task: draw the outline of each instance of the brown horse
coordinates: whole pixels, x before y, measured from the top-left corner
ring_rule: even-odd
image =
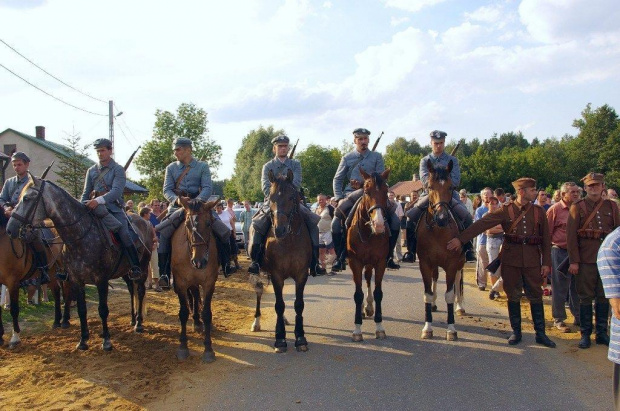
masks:
[[[446,289],[445,298],[447,305],[447,318],[448,326],[446,339],[452,341],[457,340],[457,333],[454,326],[454,307],[455,299],[462,295],[462,271],[465,261],[464,253],[454,253],[446,250],[448,241],[458,235],[459,229],[450,207],[453,189],[450,175],[453,165],[451,160],[446,168],[441,167],[435,168],[429,159],[427,165],[430,174],[428,182],[429,194],[429,205],[417,226],[417,238],[419,263],[424,285],[425,319],[425,325],[422,332],[422,339],[428,339],[433,337],[432,318],[433,305],[436,298],[436,285],[438,278],[438,268],[441,267],[446,272]]]
[[[181,323],[180,344],[177,353],[177,359],[183,360],[189,357],[189,350],[187,344],[186,326],[190,311],[194,312],[194,329],[198,332],[204,332],[204,350],[202,358],[203,362],[209,363],[215,361],[215,354],[212,348],[211,334],[212,322],[212,310],[211,305],[219,270],[217,244],[211,226],[215,218],[212,214],[212,210],[218,202],[217,200],[206,203],[196,199],[192,200],[186,197],[181,197],[180,201],[185,211],[185,223],[176,230],[172,237],[171,273],[174,279],[174,289],[178,296],[180,305],[179,318]],[[201,315],[204,326],[200,322],[199,316],[201,298],[203,302]],[[202,297],[199,292],[199,287],[202,287]]]
[[[376,173],[369,175],[360,166],[360,171],[364,179],[364,193],[356,209],[350,226],[347,231],[347,247],[349,264],[353,273],[353,280],[355,284],[354,300],[356,305],[355,314],[355,329],[353,333],[353,341],[363,341],[361,328],[362,322],[362,303],[364,299],[364,294],[362,290],[362,273],[363,269],[368,291],[367,304],[364,310],[367,317],[372,316],[374,311],[374,320],[376,324],[376,338],[384,339],[386,335],[382,323],[382,307],[381,303],[383,298],[382,281],[385,272],[389,248],[389,232],[386,228],[384,219],[388,211],[388,187],[386,182],[390,172],[390,168],[380,174]],[[375,278],[375,289],[371,294],[371,281],[374,269]],[[376,303],[376,310],[373,309],[373,299]]]
[[[269,232],[266,242],[262,270],[268,273],[272,281],[276,300],[275,307],[277,316],[275,334],[275,352],[279,353],[286,352],[287,347],[285,326],[287,322],[284,316],[285,306],[283,295],[284,280],[291,277],[295,282],[295,299],[294,306],[296,314],[295,321],[295,346],[297,350],[304,352],[308,350],[308,346],[303,327],[303,317],[304,303],[303,296],[312,254],[311,240],[305,223],[299,210],[301,198],[299,192],[293,185],[293,174],[290,169],[286,177],[282,176],[276,178],[273,173],[269,171],[269,178],[271,185],[269,198],[273,227]],[[260,299],[262,292],[262,284],[258,281],[255,285],[257,296],[257,305],[254,323],[251,330],[256,331],[260,329]],[[257,276],[251,275],[249,280],[255,280]],[[250,238],[253,234],[253,229],[250,229]]]

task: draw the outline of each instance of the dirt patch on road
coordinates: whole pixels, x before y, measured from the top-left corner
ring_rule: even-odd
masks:
[[[179,335],[178,300],[173,290],[158,294],[152,291],[147,292],[148,312],[145,322],[145,333],[134,333],[130,324],[128,292],[121,280],[110,293],[110,310],[109,323],[114,350],[108,353],[101,350],[100,325],[96,303],[89,303],[90,350],[84,352],[76,350],[75,346],[79,339],[79,323],[76,312],[72,310],[72,328],[36,332],[33,324],[22,323],[22,344],[12,351],[6,345],[0,349],[0,379],[2,386],[0,401],[1,407],[40,409],[142,409],[144,404],[154,402],[170,393],[171,377],[184,373],[193,373],[203,367],[200,356],[203,350],[202,337],[193,332],[192,317],[188,323],[188,334],[191,357],[181,365],[175,356]],[[212,334],[215,349],[232,343],[226,337],[228,332],[250,327],[254,311],[255,294],[247,281],[247,274],[242,273],[218,281],[213,302],[215,330]],[[216,372],[207,377],[215,379],[221,378]],[[45,320],[51,326],[51,318]]]

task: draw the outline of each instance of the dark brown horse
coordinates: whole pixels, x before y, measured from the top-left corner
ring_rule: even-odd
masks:
[[[363,341],[361,328],[362,322],[362,303],[364,299],[364,294],[362,290],[362,270],[366,281],[368,293],[364,310],[367,317],[374,315],[374,319],[376,326],[376,338],[384,339],[386,335],[382,323],[382,280],[385,272],[389,248],[389,231],[385,226],[385,220],[388,210],[388,192],[387,179],[390,173],[390,168],[380,174],[376,173],[369,175],[360,166],[360,171],[364,179],[364,193],[356,209],[350,226],[347,232],[347,247],[349,264],[353,273],[353,280],[355,284],[354,300],[356,305],[355,314],[355,329],[352,337],[354,341]],[[375,289],[371,293],[371,281],[374,269],[375,279]],[[376,304],[376,310],[373,310],[373,299]]]
[[[186,324],[191,310],[194,315],[194,330],[198,332],[204,332],[204,350],[202,358],[203,362],[209,363],[215,361],[215,354],[212,347],[211,333],[212,325],[212,310],[211,305],[219,270],[217,244],[211,227],[215,217],[211,213],[218,200],[206,203],[198,200],[181,197],[180,201],[185,211],[185,223],[176,230],[172,237],[171,273],[174,279],[174,289],[178,296],[180,305],[179,318],[181,323],[180,344],[177,353],[177,358],[183,360],[189,357],[189,350],[187,344]],[[204,325],[200,321],[199,317],[201,301],[203,301],[201,314]],[[202,296],[198,292],[202,288]]]
[[[422,339],[428,339],[433,337],[432,322],[433,305],[436,298],[436,285],[440,266],[446,272],[446,289],[445,298],[447,305],[447,318],[448,326],[446,338],[452,341],[457,339],[457,333],[454,326],[454,304],[458,294],[462,296],[462,271],[465,261],[464,253],[454,253],[446,250],[448,241],[458,235],[459,229],[450,206],[452,198],[452,181],[450,175],[453,165],[451,160],[446,168],[441,167],[435,168],[429,159],[427,165],[430,174],[428,179],[429,197],[429,205],[417,226],[417,238],[419,263],[424,285],[425,319],[425,325],[422,332]]]
[[[303,296],[312,254],[311,240],[305,223],[299,211],[301,199],[298,190],[292,185],[293,175],[290,169],[286,177],[281,176],[276,178],[273,173],[269,171],[269,179],[271,183],[270,194],[270,204],[273,227],[267,237],[262,270],[268,273],[272,280],[276,300],[275,307],[277,317],[275,334],[276,340],[274,346],[277,353],[286,352],[287,348],[285,325],[286,321],[284,316],[285,306],[283,295],[284,280],[291,277],[295,282],[295,299],[294,306],[296,314],[295,321],[295,346],[298,351],[307,351],[308,346],[303,327],[303,317],[304,303]],[[257,293],[257,309],[254,323],[252,327],[253,331],[260,329],[260,297],[262,293],[262,286],[259,281],[255,286]],[[253,234],[253,229],[250,229],[250,238]],[[251,275],[251,280],[258,276]]]

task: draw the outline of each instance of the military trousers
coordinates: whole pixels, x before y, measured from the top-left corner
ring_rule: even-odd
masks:
[[[166,253],[171,251],[171,238],[177,228],[183,221],[185,217],[185,210],[182,208],[177,208],[173,213],[168,212],[166,218],[159,224],[155,228],[156,232],[160,232],[158,251],[158,253]],[[228,243],[231,235],[231,231],[221,220],[216,213],[211,212],[216,216],[212,226],[213,233],[224,243]]]
[[[541,267],[515,267],[503,264],[501,266],[501,274],[503,281],[503,286],[509,302],[520,302],[523,290],[530,303],[542,303],[543,289],[542,290],[543,280],[541,273]]]
[[[331,227],[332,234],[341,235],[345,221],[355,204],[363,195],[363,189],[359,189],[348,194],[338,206],[335,211]],[[386,212],[385,218],[387,219],[390,230],[393,231],[400,230],[400,220],[396,214],[396,203],[388,203],[389,208]]]
[[[263,236],[266,236],[269,230],[272,226],[272,220],[270,206],[268,201],[267,200],[254,216],[252,220],[252,226],[254,230]],[[312,245],[318,247],[319,245],[319,236],[318,223],[321,217],[311,212],[307,207],[300,205],[299,207],[299,211],[309,232],[312,243]]]
[[[576,287],[579,298],[580,305],[591,305],[593,301],[605,304],[609,302],[605,297],[604,291],[597,264],[583,263],[579,263],[579,269],[578,274],[576,277]]]

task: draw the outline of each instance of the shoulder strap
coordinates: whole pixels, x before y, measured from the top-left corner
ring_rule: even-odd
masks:
[[[585,222],[582,226],[581,229],[585,229],[590,223],[592,221],[596,214],[599,210],[604,202],[602,199],[599,203],[588,217]],[[584,203],[582,208],[585,210],[585,205]],[[580,202],[585,203],[585,201]]]
[[[190,166],[188,165],[186,165],[186,167],[176,180],[175,183],[175,189],[178,189],[180,183],[190,170]]]
[[[343,183],[343,190],[349,184],[353,171],[365,157],[361,156],[360,157],[350,168],[347,174],[347,178],[346,179]]]
[[[100,182],[104,182],[103,183],[107,190],[108,189],[109,191],[107,184],[103,181],[103,177],[109,172],[112,170],[110,169],[112,168],[108,167],[100,173],[94,181],[93,184],[93,188]]]
[[[532,207],[532,203],[530,203],[526,209],[515,219],[514,219],[512,224],[509,229],[506,233],[509,234],[515,229],[518,224],[524,217],[531,208]],[[509,209],[508,210],[509,216],[510,216],[512,220],[514,218],[514,214],[513,205],[512,204],[508,205]]]

